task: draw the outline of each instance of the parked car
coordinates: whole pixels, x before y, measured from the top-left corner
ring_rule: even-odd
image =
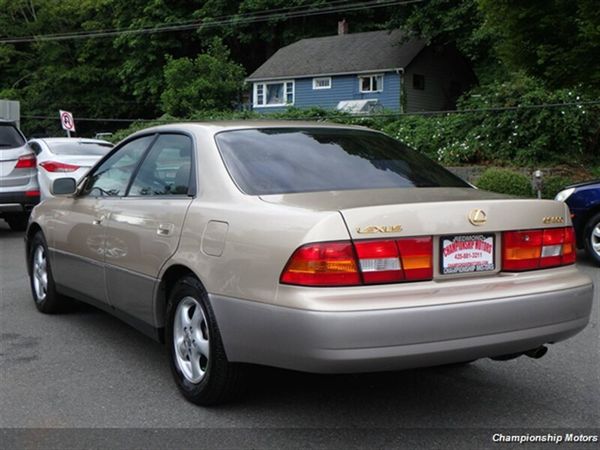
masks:
[[[93,165],[113,148],[113,143],[102,140],[79,138],[38,138],[29,141],[29,145],[37,156],[38,170],[38,179],[42,200],[52,195],[50,188],[54,179],[64,177],[66,172],[78,181]]]
[[[600,265],[600,180],[595,180],[569,186],[557,194],[556,200],[563,201],[569,206],[579,248],[584,248],[589,256],[596,264]]]
[[[36,159],[35,154],[27,147],[25,138],[14,122],[0,120],[0,217],[6,221],[12,230],[17,231],[25,230],[31,209],[40,201],[40,193],[37,180]]]
[[[546,352],[545,344],[559,342],[581,331],[589,321],[593,292],[591,279],[576,269],[573,231],[567,205],[558,201],[509,198],[474,188],[429,159],[384,134],[359,127],[308,123],[256,122],[163,125],[133,134],[102,159],[77,186],[73,178],[54,179],[52,197],[35,208],[26,236],[27,259],[34,302],[42,313],[58,312],[66,296],[86,301],[114,314],[168,346],[170,365],[176,384],[187,399],[207,406],[234,396],[247,363],[321,373],[378,371],[464,362],[486,357],[504,360],[524,355],[539,358]]]

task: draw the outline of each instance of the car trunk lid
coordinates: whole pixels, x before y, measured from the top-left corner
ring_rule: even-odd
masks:
[[[9,187],[20,186],[28,184],[30,179],[36,168],[18,169],[15,168],[19,157],[28,154],[28,152],[24,150],[24,147],[10,148],[4,148],[0,147],[0,188],[5,187]]]
[[[361,264],[363,264],[358,243],[372,246],[384,241],[396,242],[402,255],[405,243],[410,246],[427,244],[429,257],[426,265],[435,279],[456,276],[482,276],[499,273],[503,265],[503,232],[564,227],[570,223],[567,208],[563,203],[547,200],[513,198],[475,189],[463,189],[416,188],[388,190],[377,192],[354,191],[281,195],[265,197],[263,200],[289,206],[317,209],[337,209],[342,216],[350,236],[357,247]],[[378,265],[372,258],[377,258],[376,253],[370,252],[364,264]],[[531,236],[538,236],[538,232],[530,231]],[[428,240],[422,242],[414,238],[422,238]],[[521,236],[527,241],[529,236]],[[407,262],[402,259],[402,267]],[[348,238],[340,236],[340,240]]]
[[[351,191],[337,191],[260,196],[263,201],[289,206],[321,211],[326,210],[336,210],[341,213],[346,223],[351,237],[357,239],[387,236],[392,237],[453,234],[477,232],[495,232],[507,230],[531,229],[562,225],[569,223],[568,211],[564,204],[550,200],[523,199],[471,188],[408,188],[404,189],[390,189]],[[475,210],[482,210],[485,215],[485,222],[475,225],[469,221],[469,215]]]

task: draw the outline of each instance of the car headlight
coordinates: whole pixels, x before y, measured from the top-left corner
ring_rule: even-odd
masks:
[[[564,202],[565,201],[572,195],[575,190],[575,188],[570,188],[563,190],[558,193],[555,198],[555,200]]]

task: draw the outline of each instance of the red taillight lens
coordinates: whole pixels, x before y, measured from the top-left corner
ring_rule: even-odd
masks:
[[[528,270],[538,268],[541,252],[543,234],[541,230],[531,230],[527,231],[512,231],[503,233],[503,270]]]
[[[35,168],[36,166],[36,158],[35,154],[28,154],[20,157],[19,157],[15,166],[16,169],[20,169]]]
[[[432,237],[423,238],[407,238],[396,240],[373,240],[357,241],[353,244],[349,242],[341,242],[310,244],[299,248],[291,257],[280,278],[281,283],[309,286],[342,286],[365,284],[377,284],[432,279],[433,272],[432,257]]]
[[[503,232],[503,271],[522,271],[571,264],[575,262],[575,246],[574,233],[572,227],[556,228],[540,230],[513,231]]]
[[[563,249],[561,264],[563,265],[574,264],[576,261],[576,245],[575,232],[572,226],[565,228],[565,238],[562,245]]]
[[[421,238],[401,239],[397,241],[406,280],[414,281],[419,280],[433,279],[432,248],[432,237]]]
[[[327,242],[306,245],[296,250],[287,264],[280,278],[281,283],[309,286],[337,286],[356,285],[360,284],[360,277],[353,248],[351,242]]]
[[[395,240],[385,240],[383,241],[370,241],[356,242],[355,246],[359,261],[363,279],[366,284],[379,283],[386,283],[400,281],[404,279],[404,275],[401,267],[398,248]]]
[[[41,163],[39,165],[49,172],[73,172],[79,169],[79,166],[59,162],[51,161],[45,161]]]
[[[26,197],[39,197],[40,195],[40,191],[38,190],[29,190],[31,191],[26,191],[25,194]]]

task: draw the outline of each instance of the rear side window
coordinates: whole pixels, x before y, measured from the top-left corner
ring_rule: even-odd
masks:
[[[129,196],[153,196],[188,195],[192,163],[192,142],[189,137],[182,135],[172,135],[166,134],[160,136],[155,142],[140,167],[129,191]]]
[[[100,143],[78,142],[66,143],[63,142],[59,143],[47,143],[52,153],[59,155],[80,155],[84,156],[88,155],[93,156],[105,156],[113,147],[113,145],[108,143],[104,144]]]
[[[11,124],[4,124],[0,123],[0,150],[4,149],[21,147],[25,144],[25,140],[18,130]]]
[[[359,130],[318,128],[292,129],[275,128],[227,131],[216,135],[217,144],[229,173],[242,191],[251,195],[261,195],[339,190],[421,187],[470,187],[467,183],[431,160],[396,140],[379,133]]]

